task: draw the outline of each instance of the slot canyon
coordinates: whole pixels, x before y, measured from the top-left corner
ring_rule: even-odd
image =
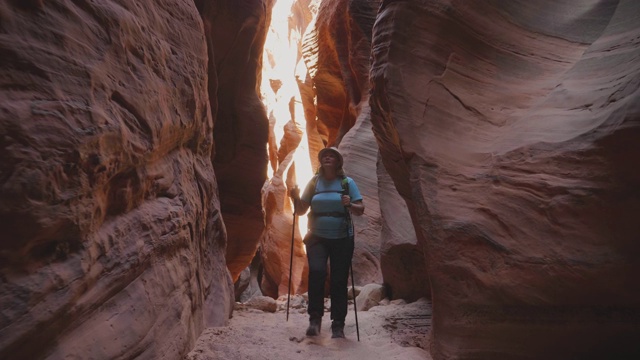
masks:
[[[640,359],[640,139],[640,3],[636,0],[485,0],[0,0],[0,359],[185,359],[205,330],[227,325],[239,304],[257,295],[277,299],[306,294],[308,268],[303,240],[307,217],[295,217],[288,193],[293,186],[304,186],[318,169],[317,151],[331,145],[341,149],[346,174],[356,181],[366,203],[365,215],[354,218],[356,243],[352,278],[358,288],[372,283],[383,287],[387,299],[430,308],[427,352],[435,360],[490,359]]]

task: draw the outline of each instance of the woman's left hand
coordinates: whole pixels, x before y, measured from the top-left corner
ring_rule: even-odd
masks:
[[[351,206],[351,199],[349,195],[342,195],[341,199],[342,203],[343,206],[347,207]]]

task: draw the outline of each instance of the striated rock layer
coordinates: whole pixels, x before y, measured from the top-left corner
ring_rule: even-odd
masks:
[[[220,325],[230,316],[233,299],[231,278],[224,264],[225,230],[219,209],[216,180],[211,159],[213,122],[207,92],[207,56],[202,23],[193,2],[184,0],[143,1],[2,1],[0,7],[0,228],[0,358],[27,359],[45,358],[140,359],[179,358],[188,352],[205,326]]]
[[[640,4],[636,0],[573,3],[512,1],[384,1],[374,26],[371,105],[373,126],[385,167],[405,200],[418,230],[418,241],[426,246],[426,260],[433,301],[432,353],[437,359],[503,359],[632,358],[640,353],[637,341],[640,336],[640,244],[637,240],[640,232],[640,169],[635,164],[640,154],[640,24],[637,20]]]

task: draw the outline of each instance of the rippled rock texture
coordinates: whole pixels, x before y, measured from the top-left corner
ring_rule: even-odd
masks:
[[[0,2],[0,204],[0,358],[34,359],[39,358],[178,358],[188,352],[205,326],[223,324],[231,312],[234,291],[224,260],[226,235],[221,216],[213,164],[213,119],[207,91],[208,85],[207,49],[200,15],[192,1],[4,1]]]
[[[383,1],[374,27],[371,106],[373,126],[385,167],[408,204],[421,243],[425,245],[426,261],[433,299],[432,351],[435,359],[625,358],[638,353],[637,339],[640,335],[640,244],[637,237],[640,232],[640,168],[636,165],[640,152],[640,22],[640,5],[637,1],[539,2],[517,1]]]

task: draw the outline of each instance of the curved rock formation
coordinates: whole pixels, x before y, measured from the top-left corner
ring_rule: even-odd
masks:
[[[205,326],[224,324],[233,305],[232,283],[224,264],[225,229],[220,215],[215,176],[211,160],[213,124],[207,91],[206,47],[201,19],[191,1],[170,0],[168,1],[5,1],[0,4],[1,29],[0,40],[0,171],[0,358],[28,359],[43,358],[178,358],[188,352]]]
[[[264,217],[261,205],[261,190],[265,182],[268,159],[266,149],[268,137],[268,121],[259,93],[263,46],[271,15],[272,0],[252,1],[219,0],[215,1],[197,0],[197,4],[202,16],[209,55],[209,94],[211,103],[216,105],[214,130],[215,152],[213,158],[219,189],[220,201],[228,238],[226,257],[229,270],[234,281],[250,263],[256,252],[261,234],[264,229]]]
[[[636,340],[640,335],[639,253],[640,171],[634,163],[640,154],[640,44],[639,2],[633,1],[594,1],[575,3],[510,1],[506,2],[384,1],[373,34],[372,97],[372,119],[383,162],[407,204],[418,229],[418,241],[425,245],[433,300],[433,356],[440,359],[623,358],[639,354]]]
[[[263,68],[263,78],[262,94],[269,117],[269,156],[271,176],[262,189],[262,205],[265,216],[265,228],[260,238],[259,256],[262,267],[261,289],[264,294],[276,298],[286,294],[289,289],[289,274],[291,273],[291,294],[306,292],[307,283],[307,264],[300,229],[305,230],[297,217],[295,232],[292,227],[294,219],[292,205],[288,195],[288,189],[301,179],[297,179],[295,174],[299,172],[296,167],[302,168],[301,161],[309,162],[297,148],[304,136],[299,128],[306,118],[301,103],[296,76],[297,72],[306,73],[300,62],[301,55],[300,51],[302,35],[310,21],[312,16],[308,0],[300,1],[291,0],[277,2],[272,10],[273,15],[265,48],[265,62]],[[294,266],[290,270],[290,262]]]
[[[293,153],[290,153],[279,165],[279,171],[272,177],[263,190],[266,228],[261,240],[260,253],[264,270],[261,286],[263,293],[274,298],[287,294],[289,289],[289,276],[290,262],[292,263],[291,274],[291,294],[307,292],[307,273],[308,269],[305,252],[300,233],[300,224],[296,223],[296,231],[293,233],[293,209],[287,193],[283,174],[289,169],[293,159]]]

